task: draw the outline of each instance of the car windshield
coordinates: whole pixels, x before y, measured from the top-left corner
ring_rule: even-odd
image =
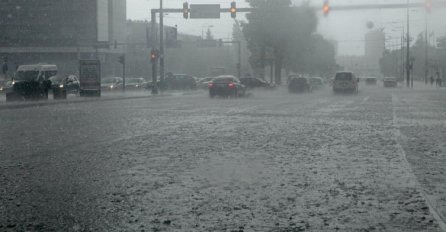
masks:
[[[56,75],[57,76],[53,76],[49,78],[50,81],[55,82],[60,82],[66,79],[67,78],[66,76]]]
[[[50,231],[85,232],[93,231],[184,232],[446,232],[446,0],[0,0],[0,81],[7,82],[0,89],[0,232]]]
[[[114,78],[105,78],[107,79],[103,79],[102,82],[104,84],[112,84],[117,82],[118,81]]]
[[[354,78],[353,77],[351,73],[338,73],[337,75],[336,73],[335,80],[340,81],[350,81]]]
[[[15,80],[20,81],[27,81],[36,80],[39,74],[39,71],[19,71],[14,78]]]
[[[126,79],[126,83],[129,84],[138,84],[142,82],[140,79],[136,79],[130,78],[131,79]]]
[[[235,82],[235,79],[233,78],[227,77],[223,77],[221,78],[217,78],[213,80],[213,83],[228,83]]]

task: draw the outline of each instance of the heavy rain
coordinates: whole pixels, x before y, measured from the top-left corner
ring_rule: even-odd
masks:
[[[284,231],[423,231],[446,232],[446,4],[445,0],[322,0],[318,1],[266,0],[78,0],[0,1],[0,231]]]

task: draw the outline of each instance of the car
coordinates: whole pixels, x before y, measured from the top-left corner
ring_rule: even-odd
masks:
[[[23,100],[48,100],[48,92],[51,87],[51,81],[49,81],[48,78],[57,74],[57,65],[35,64],[37,65],[22,65],[17,68],[17,71],[12,80],[6,86],[6,101]]]
[[[197,87],[196,78],[190,75],[182,74],[172,74],[170,73],[166,75],[165,82],[167,89],[172,90],[195,90]]]
[[[397,78],[393,77],[385,77],[383,80],[383,86],[387,88],[394,88],[398,86]]]
[[[229,97],[235,97],[244,96],[246,93],[246,88],[235,76],[227,75],[217,76],[213,81],[208,84],[209,91],[209,95],[212,99],[216,96]]]
[[[358,86],[359,80],[355,75],[353,72],[337,72],[335,75],[333,82],[333,92],[336,93],[341,92],[345,92],[358,93],[359,89]]]
[[[200,89],[206,89],[208,88],[208,84],[214,79],[216,78],[214,77],[204,77],[206,78],[202,78],[197,81],[197,88]]]
[[[373,86],[377,84],[377,78],[375,77],[366,77],[365,80],[365,84],[368,85]]]
[[[253,77],[242,77],[244,78],[240,78],[241,83],[247,87],[248,88],[274,88],[274,85],[272,85],[266,81],[262,79]]]
[[[68,94],[72,93],[73,94],[79,94],[80,84],[79,80],[78,79],[75,75],[58,75],[48,78],[51,82],[51,88],[53,91],[53,98],[56,99],[66,99]]]
[[[125,82],[125,86],[126,90],[141,90],[145,88],[146,88],[147,83],[144,78],[126,78]]]
[[[308,93],[312,92],[312,87],[310,82],[308,78],[301,76],[296,75],[292,75],[289,77],[288,90],[291,93],[301,93],[305,92]]]
[[[324,82],[322,78],[320,77],[310,77],[309,80],[312,88],[315,89],[319,89],[323,87],[324,86]]]
[[[120,77],[110,77],[102,79],[101,84],[101,90],[104,91],[111,91],[122,90],[123,88],[123,79]]]

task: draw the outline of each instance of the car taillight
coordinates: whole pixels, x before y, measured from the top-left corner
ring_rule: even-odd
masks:
[[[234,88],[235,86],[235,84],[233,83],[229,83],[228,86],[230,88]]]
[[[208,83],[208,88],[212,88],[213,87],[213,83]]]

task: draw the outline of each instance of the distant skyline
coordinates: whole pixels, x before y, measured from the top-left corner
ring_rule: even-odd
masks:
[[[328,17],[324,17],[321,12],[317,12],[319,20],[318,32],[327,38],[339,41],[338,51],[340,55],[362,55],[364,52],[364,44],[363,46],[364,35],[367,31],[366,24],[369,20],[375,24],[375,28],[383,28],[386,33],[388,47],[399,44],[402,31],[402,27],[406,22],[406,9],[384,9],[382,10],[365,10],[356,12],[352,11],[338,12],[331,12]],[[230,18],[229,14],[222,14],[221,19],[202,20],[192,19],[184,20],[181,14],[171,14],[165,16],[165,23],[172,26],[177,25],[181,33],[185,33],[199,35],[209,27],[216,38],[230,38],[232,35],[232,27],[234,20]],[[150,21],[150,9],[155,8],[159,8],[159,0],[127,0],[127,10],[129,19],[137,19]],[[429,35],[433,30],[436,38],[446,34],[446,8],[432,10],[434,11],[428,15]],[[411,36],[416,38],[419,33],[423,32],[425,27],[424,16],[424,9],[411,9]],[[331,0],[331,5],[360,4],[374,3],[378,4],[393,3],[404,3],[407,1],[395,0],[397,1],[381,0]],[[189,4],[210,4],[221,4],[222,7],[229,7],[231,0],[188,0]],[[181,8],[183,0],[164,0],[164,7],[169,8]],[[309,1],[313,6],[322,5],[322,0]],[[245,7],[249,5],[244,1],[236,1],[239,7]],[[245,20],[244,14],[239,13],[236,20]],[[304,0],[297,0],[293,2],[299,6]],[[410,2],[424,2],[424,0],[413,0]]]

